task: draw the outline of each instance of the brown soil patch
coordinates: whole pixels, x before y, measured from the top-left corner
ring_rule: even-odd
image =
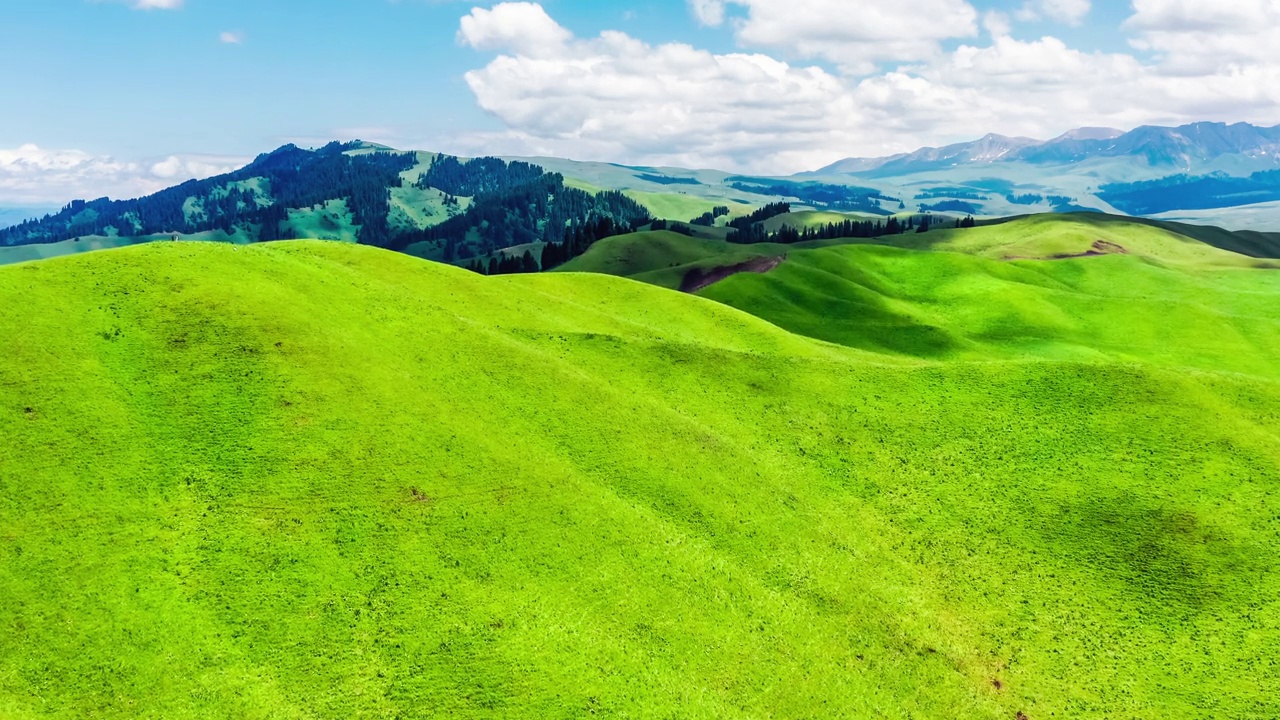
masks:
[[[1122,254],[1130,254],[1128,250],[1122,246],[1105,240],[1098,240],[1093,243],[1088,251],[1077,253],[1068,253],[1051,255],[1044,259],[1056,260],[1080,258]],[[1040,259],[1021,256],[1014,256],[1005,259],[1012,260]]]
[[[781,264],[787,258],[782,256],[754,258],[739,264],[714,268],[707,270],[696,268],[690,270],[685,276],[679,289],[683,292],[693,293],[712,285],[736,274],[747,272],[762,274],[769,272]]]

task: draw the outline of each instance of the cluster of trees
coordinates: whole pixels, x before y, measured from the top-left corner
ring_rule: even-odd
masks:
[[[594,243],[609,237],[634,232],[634,226],[616,223],[611,217],[603,216],[583,222],[574,221],[565,229],[563,240],[558,242],[548,242],[543,246],[540,263],[531,250],[526,250],[521,256],[500,252],[487,259],[478,258],[467,264],[467,268],[480,274],[493,275],[539,272],[557,267],[587,251]]]
[[[961,200],[945,200],[932,204],[923,204],[919,206],[919,210],[926,213],[939,212],[949,212],[971,214],[975,214],[979,212],[979,208],[969,202]]]
[[[972,215],[956,220],[955,227],[957,229],[967,229],[976,227],[976,221]]]
[[[1033,205],[1041,203],[1045,200],[1044,195],[1031,193],[1021,194],[1015,194],[1011,193],[1006,195],[1006,199],[1009,203],[1019,205]]]
[[[596,242],[614,236],[634,232],[638,226],[626,221],[620,222],[608,215],[599,215],[581,222],[574,220],[565,229],[562,242],[550,242],[544,247],[542,257],[542,269],[548,270],[558,266],[584,253]]]
[[[491,157],[477,158],[464,162],[453,156],[437,155],[427,171],[421,174],[416,184],[421,189],[436,188],[451,196],[470,197],[504,195],[541,179],[546,173],[542,167],[532,164],[518,161],[508,163],[498,158]]]
[[[961,188],[934,188],[922,192],[915,195],[915,199],[919,200],[924,199],[957,199],[964,200],[985,201],[989,199],[988,196],[969,190]]]
[[[904,222],[892,216],[885,221],[872,220],[862,221],[851,219],[836,223],[831,223],[800,229],[787,225],[772,233],[766,232],[760,224],[754,225],[747,231],[737,231],[730,233],[728,240],[735,243],[750,244],[765,242],[787,244],[808,241],[853,238],[872,238],[913,232],[925,232],[939,225],[939,219],[926,214],[917,221],[915,217],[910,217]],[[972,217],[967,220],[972,224]]]
[[[673,223],[663,219],[653,220],[649,228],[652,231],[668,231],[692,237],[693,233],[692,228],[686,224],[677,222]]]
[[[692,178],[678,178],[664,175],[644,174],[639,174],[635,177],[645,181],[663,185],[702,185],[703,183],[696,179]]]
[[[698,217],[691,220],[689,224],[707,227],[714,226],[716,219],[730,214],[730,209],[725,206],[715,206],[712,211],[703,214]]]
[[[1046,202],[1059,211],[1067,211],[1085,208],[1077,208],[1075,198],[1061,195],[1051,195],[1047,196],[1032,193],[1022,194],[1011,194],[1006,195],[1006,200],[1012,204],[1023,205],[1032,205]]]
[[[786,202],[770,203],[746,216],[736,218],[729,223],[729,227],[742,231],[748,229],[757,224],[777,216],[790,213],[791,209],[790,203]]]
[[[479,274],[492,275],[531,273],[539,272],[541,268],[531,251],[526,250],[522,255],[518,256],[513,255],[499,254],[490,258],[487,263],[482,259],[477,259],[466,265],[468,269]]]

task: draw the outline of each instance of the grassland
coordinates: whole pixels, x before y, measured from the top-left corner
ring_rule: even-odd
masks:
[[[862,221],[870,219],[884,222],[884,216],[879,216],[863,213],[852,213],[810,210],[802,210],[772,217],[762,223],[767,232],[776,232],[785,226],[800,229],[806,229],[841,223],[851,219]]]
[[[643,205],[656,217],[682,222],[687,222],[713,210],[717,206],[729,207],[731,217],[748,214],[755,209],[756,205],[719,197],[705,197],[677,192],[648,192],[636,190],[627,190],[625,194]]]
[[[980,354],[994,336],[943,362],[904,347],[874,352],[808,339],[723,304],[615,277],[573,273],[488,278],[367,247],[291,241],[246,247],[169,242],[0,268],[0,434],[0,715],[7,717],[571,717],[1132,718],[1273,717],[1280,713],[1280,436],[1280,385],[1274,373],[1276,287],[1270,270],[1164,264],[1137,256],[1008,262],[977,254],[857,246],[799,251],[765,277],[780,292],[820,293],[812,274],[861,282],[888,302],[936,314],[956,337],[973,338],[978,316],[1001,317],[1022,306],[1031,320],[995,324],[1016,347],[1025,328],[1051,328],[1071,350]],[[1148,306],[1197,291],[1159,321],[1163,336],[1117,351],[1112,339],[1134,334],[1143,294]],[[745,297],[747,275],[708,288]],[[1087,294],[1115,311],[1080,315]]]

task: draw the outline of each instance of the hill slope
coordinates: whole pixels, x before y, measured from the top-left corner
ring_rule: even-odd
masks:
[[[678,716],[683,717],[1268,717],[1280,713],[1274,659],[1280,655],[1280,496],[1280,385],[1267,378],[1128,361],[938,362],[874,355],[804,339],[717,303],[615,278],[573,273],[489,278],[362,246],[289,242],[243,247],[189,243],[158,244],[0,268],[0,434],[0,714],[10,717]]]
[[[609,238],[565,267],[614,274],[672,288],[687,287],[686,278],[736,267],[753,258],[786,258],[767,273],[740,272],[698,292],[766,319],[793,332],[854,347],[918,357],[983,359],[1037,357],[1090,359],[1102,356],[1274,375],[1273,355],[1280,351],[1280,318],[1273,309],[1280,303],[1280,262],[1231,251],[1280,254],[1280,248],[1270,236],[1091,214],[1029,216],[970,229],[910,233],[875,238],[744,245],[642,233]]]

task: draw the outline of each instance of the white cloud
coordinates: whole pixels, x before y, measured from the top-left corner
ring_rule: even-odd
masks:
[[[830,144],[842,126],[855,124],[860,114],[841,79],[816,68],[795,68],[767,56],[742,54],[716,55],[685,45],[671,44],[654,47],[617,32],[606,32],[595,40],[566,42],[559,53],[533,58],[503,54],[485,68],[467,73],[466,79],[482,107],[498,116],[515,132],[505,140],[523,140],[531,151],[579,154],[586,149],[600,157],[650,157],[668,162],[746,164],[752,155],[801,152]]]
[[[552,19],[539,4],[528,2],[508,2],[497,5],[491,10],[476,8],[468,15],[462,18],[458,35],[459,42],[480,50],[509,50],[528,57],[539,57],[556,54],[570,38],[571,34]]]
[[[153,161],[126,161],[104,156],[97,156],[77,150],[46,150],[31,143],[15,149],[0,149],[0,201],[9,204],[27,203],[38,204],[50,203],[59,204],[78,198],[92,199],[108,195],[115,198],[129,198],[148,194],[189,179],[207,177],[231,171],[248,163],[247,158],[193,155],[175,155]]]
[[[1016,14],[1018,19],[1024,21],[1036,21],[1043,18],[1047,18],[1075,26],[1081,24],[1091,11],[1091,0],[1028,0]]]
[[[1173,74],[1192,75],[1220,72],[1230,67],[1257,65],[1272,66],[1279,60],[1275,49],[1280,46],[1280,0],[1216,0],[1212,2],[1193,2],[1189,0],[1134,0],[1134,14],[1125,24],[1125,28],[1138,33],[1133,43],[1137,48],[1158,53],[1165,71]]]
[[[219,34],[219,41],[225,44],[234,44],[238,45],[244,43],[246,38],[243,32],[237,31],[225,31]]]
[[[1012,29],[1010,18],[1006,13],[994,10],[991,10],[983,15],[983,26],[991,36],[996,37],[1009,35]]]
[[[725,5],[723,0],[689,0],[690,7],[696,19],[702,24],[708,26],[719,26],[723,24],[725,17]]]
[[[791,57],[826,60],[835,63],[848,72],[863,73],[872,71],[877,63],[921,60],[939,55],[941,41],[977,35],[978,12],[965,0],[903,0],[853,4],[845,0],[688,0],[695,15],[703,24],[718,25],[724,21],[726,5],[742,6],[747,15],[733,22],[737,39],[743,47],[773,49]]]

